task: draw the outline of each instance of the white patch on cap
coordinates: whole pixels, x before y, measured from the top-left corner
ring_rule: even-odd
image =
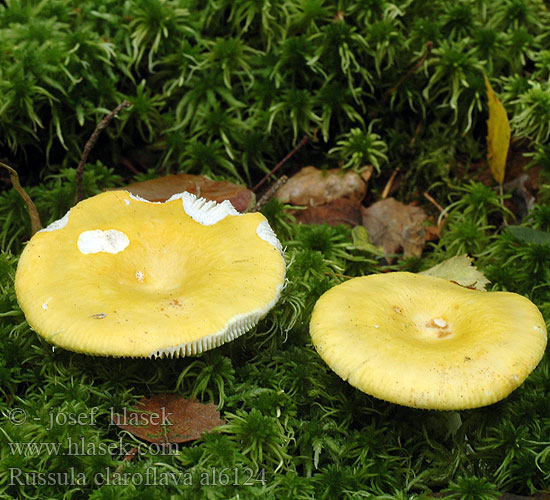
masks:
[[[103,252],[114,254],[121,252],[129,245],[130,241],[126,234],[120,231],[113,229],[105,230],[105,231],[97,229],[82,232],[78,237],[77,246],[81,253],[88,254]]]
[[[130,200],[126,199],[124,200],[125,204],[129,206],[130,204]]]
[[[137,272],[136,270],[136,277],[139,282],[143,282],[144,280],[144,276],[145,276],[143,272],[138,270]]]
[[[256,232],[259,237],[263,240],[270,244],[278,250],[282,255],[282,247],[275,233],[270,226],[267,220],[262,220],[258,225]]]
[[[172,195],[166,202],[174,201],[181,198],[184,210],[192,219],[204,225],[213,225],[224,219],[228,215],[241,215],[227,199],[218,204],[214,201],[209,201],[203,198],[198,198],[190,192],[184,192]]]
[[[48,232],[57,230],[62,228],[65,227],[68,222],[69,218],[69,215],[71,210],[69,210],[62,218],[55,221],[51,223],[45,228],[40,231],[41,232]]]
[[[437,327],[444,328],[447,326],[447,322],[443,319],[439,318],[435,318],[434,320],[433,318],[433,322]]]

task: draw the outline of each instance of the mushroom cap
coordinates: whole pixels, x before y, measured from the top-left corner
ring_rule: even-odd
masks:
[[[19,303],[31,327],[49,342],[70,350],[97,355],[142,357],[190,355],[216,347],[245,333],[275,305],[284,282],[285,267],[281,246],[264,216],[258,213],[239,214],[229,202],[218,203],[206,201],[186,192],[174,196],[164,203],[152,203],[123,191],[109,191],[80,202],[63,217],[32,237],[21,255],[15,278],[15,289]]]
[[[469,289],[441,278],[402,272],[357,277],[336,286],[321,296],[314,308],[310,325],[310,332],[314,346],[325,361],[339,376],[361,391],[387,401],[416,408],[450,410],[473,408],[492,404],[507,396],[522,383],[543,357],[547,340],[546,324],[537,307],[522,295],[506,292],[487,292]]]

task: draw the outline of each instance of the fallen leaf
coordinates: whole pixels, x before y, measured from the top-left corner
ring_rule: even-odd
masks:
[[[324,205],[337,199],[344,198],[361,202],[366,194],[366,184],[360,175],[352,171],[344,172],[340,169],[335,169],[323,171],[312,166],[306,166],[288,180],[284,186],[274,196],[283,203],[289,203],[294,205],[311,206]]]
[[[465,254],[447,259],[429,269],[418,273],[425,275],[439,277],[455,282],[463,287],[474,288],[478,290],[485,291],[489,281],[473,264],[473,259]]]
[[[242,186],[226,181],[214,181],[205,177],[200,175],[182,174],[175,174],[141,182],[133,183],[123,188],[133,194],[141,197],[150,201],[159,202],[165,201],[173,195],[182,192],[187,191],[200,197],[218,202],[229,200],[238,212],[242,212],[252,207],[255,202],[255,197],[253,192]]]
[[[138,437],[149,442],[158,443],[179,443],[198,439],[205,432],[225,423],[216,407],[213,403],[204,404],[194,400],[189,400],[175,394],[159,394],[139,400],[136,410],[126,410],[121,414],[114,415],[112,423]]]
[[[378,201],[367,208],[362,208],[362,224],[367,230],[372,243],[376,246],[382,246],[386,254],[386,258],[390,260],[389,256],[403,250],[406,257],[421,255],[425,242],[425,230],[424,223],[427,219],[427,215],[422,208],[404,204],[392,198]]]
[[[308,207],[304,210],[296,210],[292,212],[297,222],[309,224],[319,224],[326,223],[333,226],[341,224],[348,225],[352,227],[360,225],[362,221],[361,212],[361,205],[359,201],[344,198],[340,198],[323,205],[313,206]]]
[[[503,184],[505,173],[507,156],[510,142],[511,131],[506,111],[502,104],[495,94],[486,75],[485,76],[485,81],[487,89],[489,116],[487,123],[488,130],[487,139],[489,168],[494,178],[499,184]]]

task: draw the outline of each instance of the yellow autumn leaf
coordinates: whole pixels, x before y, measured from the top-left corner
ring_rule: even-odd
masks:
[[[502,185],[505,175],[506,161],[509,147],[511,132],[506,110],[495,94],[486,75],[485,76],[485,81],[487,89],[489,116],[487,123],[488,129],[487,139],[488,153],[488,162],[490,171],[496,181]]]

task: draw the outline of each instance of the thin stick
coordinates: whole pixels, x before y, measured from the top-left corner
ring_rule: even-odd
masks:
[[[269,173],[265,175],[263,179],[251,190],[255,193],[268,179],[272,175],[284,165],[293,155],[307,143],[309,139],[307,135],[304,136],[298,145],[293,148]]]
[[[388,97],[390,97],[397,91],[399,87],[416,73],[424,63],[430,55],[433,47],[433,42],[429,40],[426,44],[426,50],[420,58],[398,81],[393,87],[384,93],[380,101],[380,104],[384,104]],[[371,118],[375,117],[379,111],[373,110],[368,114]]]
[[[87,142],[83,150],[80,162],[77,168],[75,182],[76,180],[77,192],[76,202],[83,200],[83,191],[82,180],[85,163],[90,152],[97,140],[101,132],[121,110],[130,106],[131,104],[125,100],[112,111],[103,118],[94,131]]]
[[[400,170],[399,166],[393,172],[384,189],[381,196],[382,199],[386,199],[390,191],[396,177]]]
[[[423,194],[425,198],[433,204],[442,214],[444,211],[443,207],[427,192],[424,192]]]
[[[440,212],[440,214],[438,218],[438,222],[437,226],[438,236],[442,229],[448,215],[448,214],[445,210],[428,192],[424,192],[423,194],[425,198],[437,208]]]
[[[399,81],[387,92],[387,96],[390,96],[397,91],[397,89],[417,71],[422,65],[430,55],[433,45],[433,41],[428,41],[426,44],[426,51],[413,67],[409,69],[407,73],[401,77]]]
[[[13,188],[18,192],[25,202],[27,207],[31,223],[31,230],[33,235],[37,232],[42,229],[39,214],[37,210],[35,205],[32,200],[22,187],[20,183],[18,174],[16,170],[9,166],[4,163],[0,162],[0,166],[8,170],[10,174],[10,178]]]
[[[333,273],[326,271],[325,270],[324,274],[330,276],[334,276],[346,279],[353,279],[353,277],[351,276],[345,275],[343,274]]]
[[[282,188],[282,187],[288,180],[288,176],[283,175],[271,186],[269,188],[262,196],[258,201],[256,205],[253,210],[255,213],[263,209],[273,198],[276,194],[278,190]]]
[[[422,122],[419,122],[416,128],[415,133],[409,144],[409,149],[412,149],[414,146],[416,141],[420,134],[422,130],[422,126],[423,126]]]
[[[135,168],[131,162],[131,161],[124,157],[121,157],[119,161],[135,175],[138,175],[140,172]]]

